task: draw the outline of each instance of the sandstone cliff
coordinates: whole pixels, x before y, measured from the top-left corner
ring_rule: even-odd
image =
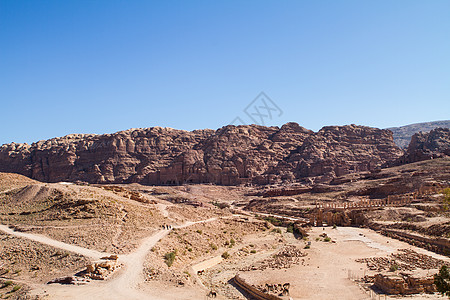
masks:
[[[446,156],[450,156],[450,128],[437,128],[428,132],[420,132],[413,135],[410,143],[404,156],[400,158],[400,163],[409,163]]]
[[[45,182],[72,181],[84,181],[92,183],[123,183],[138,182],[144,184],[212,183],[227,185],[233,185],[249,183],[266,184],[299,181],[307,179],[317,182],[327,182],[335,177],[354,172],[377,169],[387,163],[398,159],[404,152],[395,145],[390,131],[354,125],[324,127],[317,134],[294,123],[287,123],[280,128],[254,125],[236,126],[229,125],[216,130],[203,130],[187,131],[156,127],[143,129],[132,129],[111,134],[99,135],[73,135],[37,142],[30,145],[13,143],[0,146],[0,171],[18,173]]]

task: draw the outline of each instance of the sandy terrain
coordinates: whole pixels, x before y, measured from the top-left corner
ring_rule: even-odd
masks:
[[[368,257],[385,256],[401,249],[410,249],[450,262],[449,258],[410,245],[399,241],[382,236],[369,229],[345,227],[335,229],[329,228],[313,228],[310,236],[311,248],[303,250],[308,254],[305,265],[298,265],[286,270],[280,269],[268,269],[263,272],[257,271],[243,272],[242,276],[254,285],[275,284],[289,282],[291,285],[290,294],[293,299],[370,299],[370,291],[365,290],[353,280],[373,273],[363,264],[356,262],[355,259]],[[314,240],[325,232],[335,243]],[[422,296],[407,296],[405,299],[439,298],[441,297],[428,295]],[[435,274],[438,270],[429,270],[428,274]],[[305,245],[305,241],[300,241],[299,244]],[[398,299],[402,297],[394,297]]]
[[[248,195],[245,188],[202,185],[170,187],[147,187],[136,184],[115,186],[86,186],[62,183],[44,184],[14,175],[1,175],[0,180],[0,272],[8,271],[4,277],[23,287],[39,299],[204,299],[209,291],[216,291],[219,299],[246,299],[230,280],[237,274],[253,285],[263,287],[267,284],[290,283],[290,296],[294,299],[371,299],[368,284],[358,280],[367,275],[371,276],[378,272],[370,269],[366,259],[390,258],[406,249],[449,263],[449,258],[382,235],[370,229],[354,227],[312,227],[307,239],[297,239],[283,227],[275,227],[267,221],[286,214],[285,223],[306,220],[309,212],[315,208],[314,201],[325,195],[320,193],[310,199],[308,195],[284,196],[269,198]],[[415,206],[401,207],[389,207],[368,211],[367,216],[378,222],[390,226],[422,226],[424,233],[442,237],[448,233],[448,212],[439,210],[438,195],[431,195]],[[93,280],[83,285],[43,284],[54,277],[72,276],[90,263],[110,254],[117,254],[120,268],[104,281]],[[423,276],[437,273],[437,267],[416,268],[403,262],[396,274],[406,267]],[[415,295],[402,298],[409,299],[439,299],[439,295]],[[173,264],[168,265],[166,255],[172,252],[176,253]],[[1,299],[10,287],[0,291]],[[243,210],[245,203],[251,203],[247,210]],[[403,299],[388,296],[385,299]],[[324,238],[325,232],[331,241]]]

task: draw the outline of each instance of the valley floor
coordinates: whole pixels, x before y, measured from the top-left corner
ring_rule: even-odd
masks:
[[[169,230],[161,230],[143,240],[140,246],[133,252],[119,257],[119,261],[124,265],[111,279],[104,281],[93,281],[85,285],[31,284],[32,289],[30,295],[43,299],[199,299],[203,299],[209,290],[205,286],[214,286],[219,292],[218,299],[227,299],[227,295],[221,292],[218,282],[227,282],[239,270],[268,257],[284,245],[294,245],[302,248],[306,256],[302,257],[302,263],[293,265],[286,269],[275,269],[269,268],[262,271],[257,270],[240,272],[242,277],[251,284],[259,285],[290,282],[290,298],[295,299],[371,299],[371,291],[365,288],[355,280],[371,273],[364,264],[354,260],[369,257],[384,257],[401,249],[409,249],[449,262],[448,258],[381,235],[369,229],[347,227],[329,228],[315,227],[310,233],[311,249],[303,249],[307,241],[295,239],[292,234],[266,232],[248,237],[242,244],[251,244],[256,250],[275,237],[284,241],[270,249],[262,250],[246,257],[226,260],[216,257],[192,266],[194,271],[209,269],[205,276],[194,275],[199,282],[185,287],[169,286],[157,281],[144,282],[142,271],[147,252],[169,233]],[[33,234],[20,235],[24,238],[53,245],[60,248],[66,248],[61,243]],[[439,295],[417,295],[405,297],[405,299],[440,299]],[[82,254],[91,253],[88,249],[69,249]],[[332,241],[315,240],[325,233]],[[382,299],[400,299],[403,297],[396,297],[381,295]],[[6,234],[16,234],[2,227],[1,228]],[[427,270],[428,275],[434,274],[438,270]],[[178,227],[185,227],[196,224],[192,222]],[[245,299],[236,292],[234,298]],[[215,220],[210,218],[204,222],[210,222]]]

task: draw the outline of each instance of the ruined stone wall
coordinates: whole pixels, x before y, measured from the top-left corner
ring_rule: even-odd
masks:
[[[384,235],[404,241],[409,243],[429,250],[437,253],[441,253],[446,255],[450,255],[450,242],[448,239],[440,238],[436,238],[436,239],[412,234],[398,230],[387,229],[383,229],[382,232]]]
[[[253,297],[258,300],[282,300],[282,298],[272,295],[264,293],[260,291],[251,285],[247,283],[237,274],[234,278],[234,282],[242,289]]]
[[[390,275],[376,274],[374,280],[374,284],[375,286],[388,294],[397,295],[401,294],[406,295],[424,293],[434,293],[436,290],[433,277],[420,278],[409,275]]]

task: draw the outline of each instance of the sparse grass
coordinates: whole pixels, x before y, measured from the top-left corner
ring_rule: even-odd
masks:
[[[9,281],[5,281],[3,284],[2,288],[4,288],[12,285],[14,283],[12,281],[8,280]]]
[[[277,228],[274,228],[272,231],[272,232],[281,234],[281,229]]]
[[[234,239],[232,237],[230,240],[230,248],[232,248],[235,244],[236,243]]]

